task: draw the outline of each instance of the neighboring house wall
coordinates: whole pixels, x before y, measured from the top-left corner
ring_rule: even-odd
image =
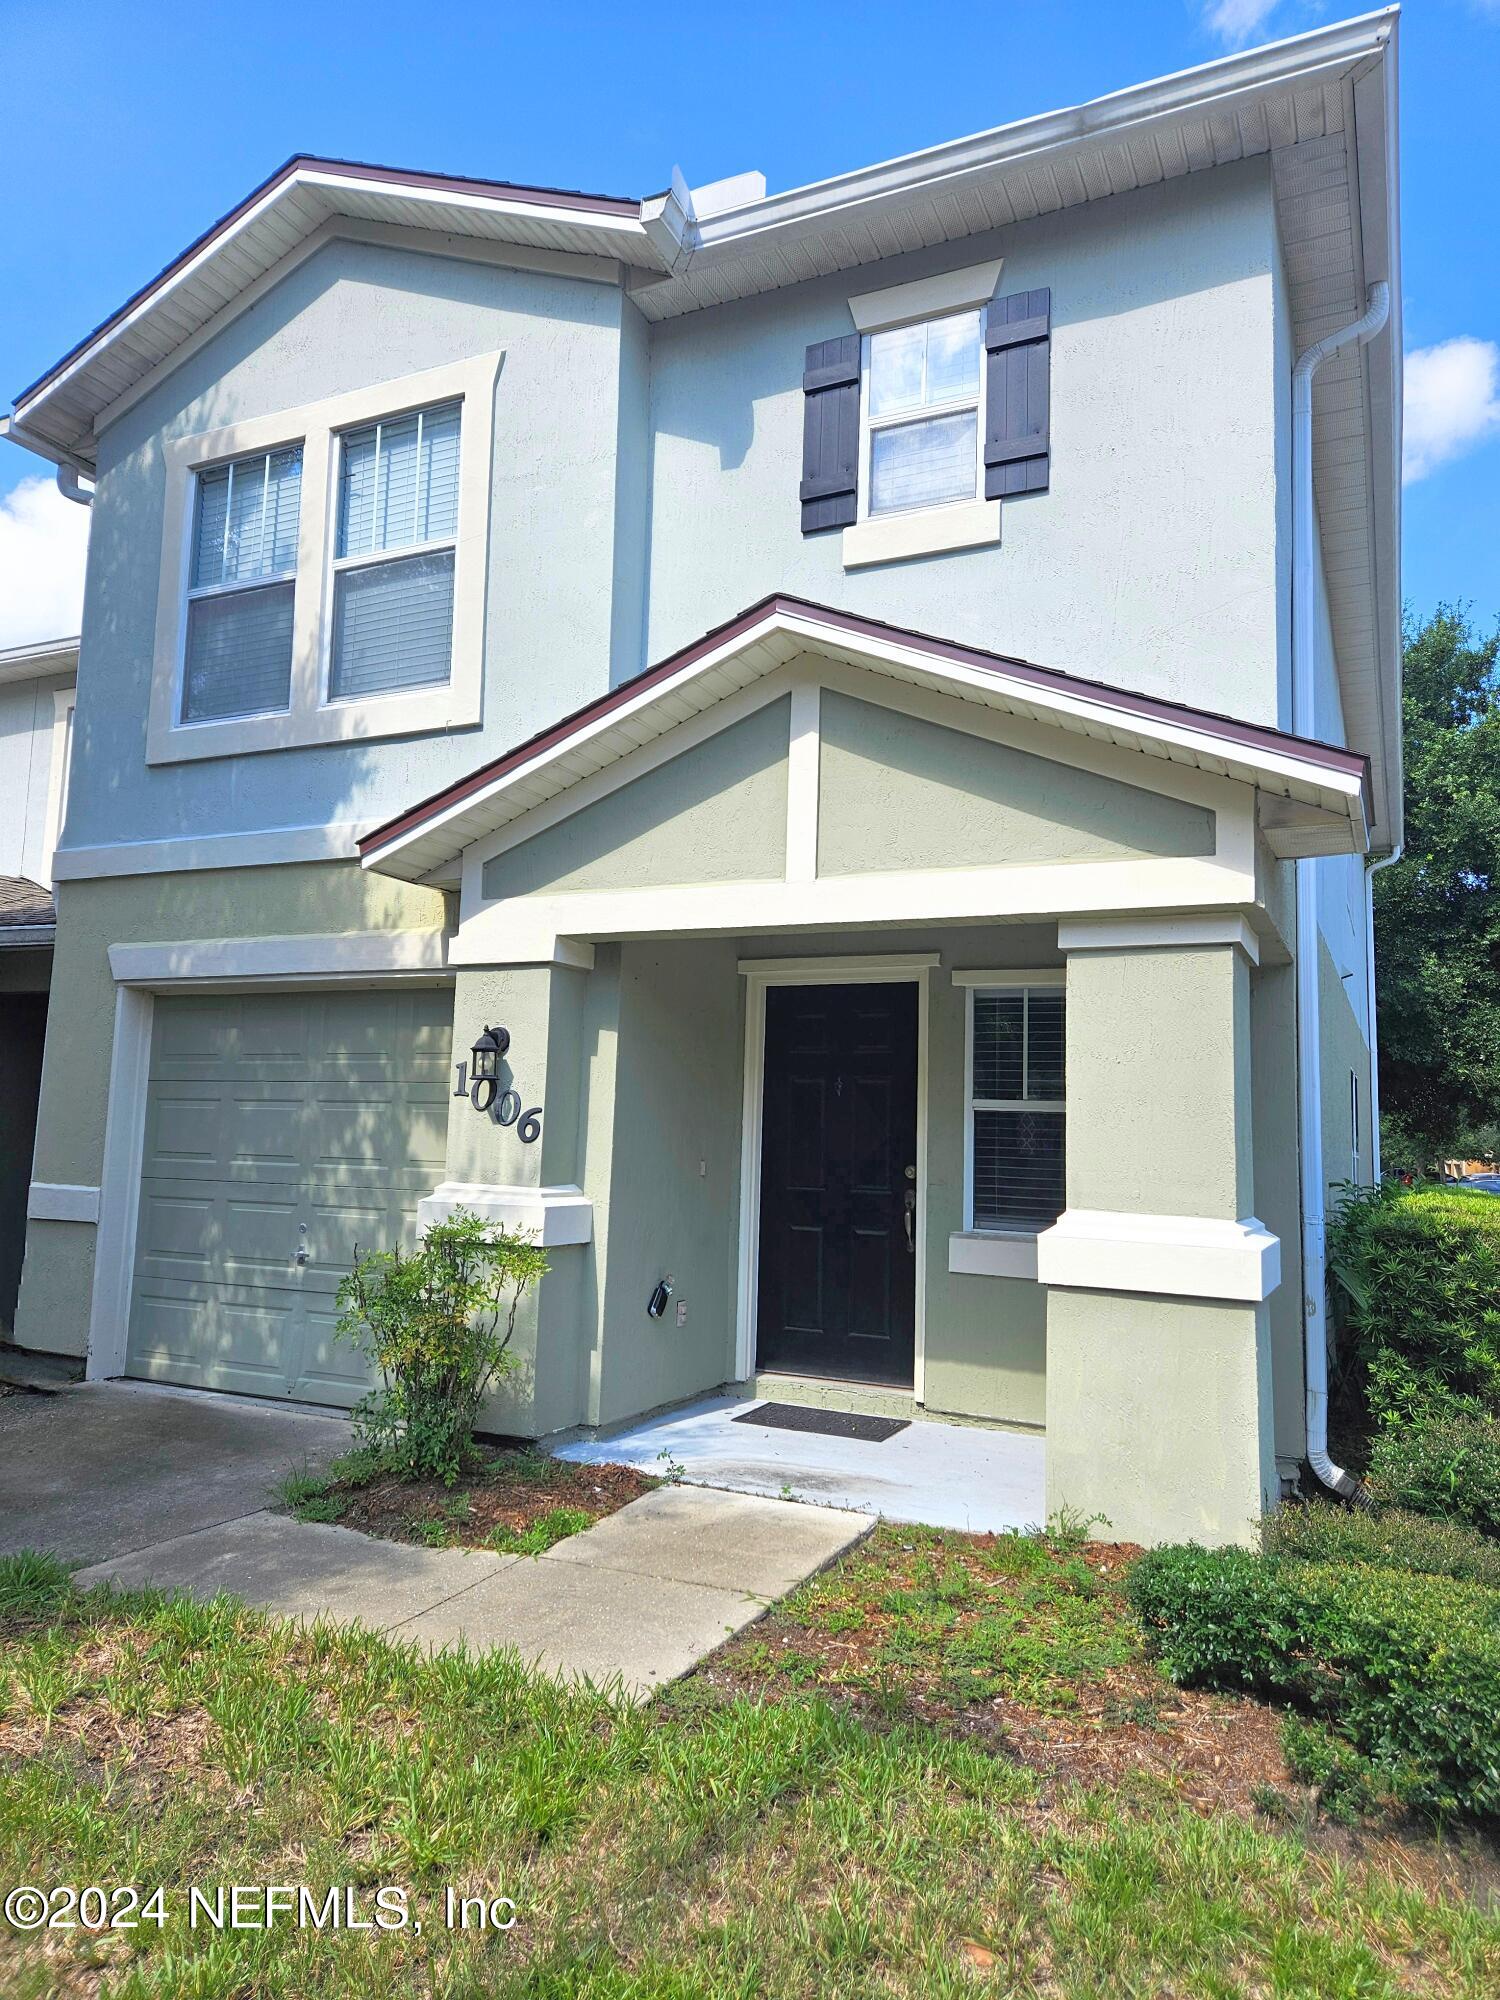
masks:
[[[59,733],[66,734],[67,704],[58,700],[73,687],[73,676],[66,674],[0,684],[0,876],[19,876],[46,886],[51,882],[52,850],[57,831],[56,818],[63,772],[55,752]]]

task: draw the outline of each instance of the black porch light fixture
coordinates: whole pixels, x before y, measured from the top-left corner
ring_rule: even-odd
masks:
[[[509,1049],[511,1038],[509,1031],[504,1026],[496,1028],[488,1026],[472,1046],[471,1081],[475,1083],[487,1080],[493,1083],[498,1081],[499,1064]]]

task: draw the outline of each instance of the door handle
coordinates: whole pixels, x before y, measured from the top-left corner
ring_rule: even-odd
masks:
[[[915,1190],[908,1188],[905,1193],[903,1205],[903,1215],[908,1251],[914,1255],[915,1246],[914,1231],[914,1218],[916,1202]]]
[[[307,1234],[307,1224],[299,1224],[299,1240],[294,1260],[297,1266],[305,1266],[310,1258],[306,1240]]]

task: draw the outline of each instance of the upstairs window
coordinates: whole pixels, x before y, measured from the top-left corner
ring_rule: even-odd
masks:
[[[460,446],[460,404],[452,403],[348,431],[341,439],[329,699],[340,701],[447,683],[451,669]]]
[[[981,313],[973,309],[914,324],[871,333],[864,337],[865,510],[869,516],[975,499],[980,490],[981,390]]]
[[[181,720],[186,723],[285,711],[290,701],[295,572],[298,546],[303,450],[294,444],[197,473],[187,617],[186,663],[182,687]]]
[[[972,988],[969,999],[970,1149],[968,1228],[975,1230],[1036,1231],[1052,1224],[1064,1208],[1065,1122],[1064,1040],[1065,996],[1060,986]]]

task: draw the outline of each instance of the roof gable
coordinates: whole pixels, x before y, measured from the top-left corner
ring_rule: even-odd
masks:
[[[1332,826],[1343,849],[1364,848],[1369,761],[1353,752],[882,623],[792,597],[775,595],[363,837],[359,845],[364,866],[414,881],[455,882],[464,850],[697,715],[706,714],[765,675],[804,654],[819,656],[1138,752],[1254,786],[1282,804],[1277,840],[1292,852],[1300,816],[1311,815],[1325,843]]]

